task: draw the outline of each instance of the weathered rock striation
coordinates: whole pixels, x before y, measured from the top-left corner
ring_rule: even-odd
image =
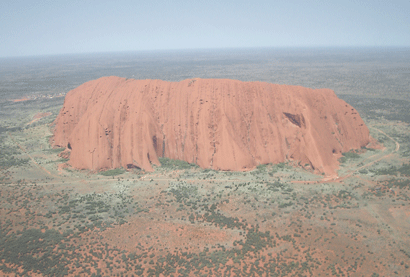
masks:
[[[150,171],[153,164],[159,165],[158,157],[184,160],[198,165],[203,168],[238,171],[251,170],[260,164],[279,163],[288,160],[299,162],[303,166],[309,166],[316,171],[330,175],[335,173],[339,165],[338,160],[342,153],[365,146],[370,142],[369,131],[356,110],[351,106],[337,97],[333,91],[328,89],[311,89],[298,86],[280,85],[261,82],[244,82],[235,80],[215,79],[191,79],[178,82],[170,82],[158,80],[138,80],[115,77],[104,77],[97,80],[90,81],[69,92],[66,96],[64,105],[55,121],[54,138],[54,146],[71,148],[70,163],[74,168],[96,170],[121,167],[128,168],[138,167]]]

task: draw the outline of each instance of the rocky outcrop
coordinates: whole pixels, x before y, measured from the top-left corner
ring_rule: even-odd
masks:
[[[158,80],[138,80],[115,77],[106,77],[90,81],[69,92],[66,96],[64,105],[55,121],[54,138],[54,146],[71,148],[70,163],[74,168],[96,170],[121,167],[128,168],[136,167],[152,171],[152,164],[159,165],[158,157],[184,160],[198,165],[203,168],[238,171],[251,170],[260,164],[275,163],[293,160],[316,171],[330,175],[335,173],[341,153],[367,145],[370,140],[368,129],[355,109],[335,95],[334,91],[327,89],[311,89],[297,86],[279,85],[261,82],[243,82],[235,80],[213,79],[191,79],[178,82],[169,82]]]

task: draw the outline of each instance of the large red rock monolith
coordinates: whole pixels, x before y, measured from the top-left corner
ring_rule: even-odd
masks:
[[[128,168],[137,167],[150,171],[153,164],[159,165],[158,157],[184,160],[198,165],[203,168],[237,171],[251,170],[260,164],[279,163],[288,160],[298,161],[303,166],[308,165],[316,171],[330,175],[336,172],[340,153],[366,146],[370,142],[369,131],[356,110],[338,97],[329,89],[311,89],[298,86],[280,85],[261,82],[244,82],[235,80],[215,79],[191,79],[178,82],[170,82],[158,80],[138,80],[115,77],[104,77],[97,80],[90,81],[67,93],[63,107],[55,121],[54,138],[54,146],[71,148],[70,163],[74,168],[96,170],[121,167]]]

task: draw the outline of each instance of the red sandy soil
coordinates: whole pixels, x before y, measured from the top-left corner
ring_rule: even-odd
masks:
[[[11,100],[14,102],[19,102],[31,100],[30,99],[26,97],[22,97],[24,98]]]
[[[251,170],[260,164],[277,163],[292,160],[299,162],[303,166],[309,166],[317,172],[334,175],[338,167],[338,159],[342,153],[365,146],[370,142],[369,130],[355,109],[339,98],[329,89],[311,89],[298,86],[278,85],[260,82],[245,82],[221,79],[194,79],[177,82],[169,82],[158,80],[138,80],[115,77],[104,77],[86,83],[68,93],[62,109],[55,122],[54,139],[54,146],[71,148],[70,164],[75,168],[97,170],[122,167],[127,168],[138,167],[151,172],[153,163],[159,165],[158,157],[166,157],[198,164],[202,168],[239,171]]]
[[[221,229],[214,226],[200,226],[192,224],[188,222],[179,222],[175,221],[165,222],[164,221],[156,222],[143,218],[133,218],[130,222],[112,229],[108,229],[101,234],[101,238],[104,243],[124,249],[130,252],[140,253],[138,244],[141,243],[142,247],[151,246],[157,249],[175,249],[181,247],[189,247],[191,251],[202,251],[204,246],[210,246],[218,243],[223,244],[232,245],[233,241],[241,238],[236,231],[225,229]],[[166,255],[166,251],[160,251],[156,254],[162,254]]]

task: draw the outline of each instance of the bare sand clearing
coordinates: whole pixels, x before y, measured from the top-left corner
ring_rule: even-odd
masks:
[[[31,100],[29,98],[25,97],[18,99],[14,99],[11,101],[15,102],[19,102]]]

